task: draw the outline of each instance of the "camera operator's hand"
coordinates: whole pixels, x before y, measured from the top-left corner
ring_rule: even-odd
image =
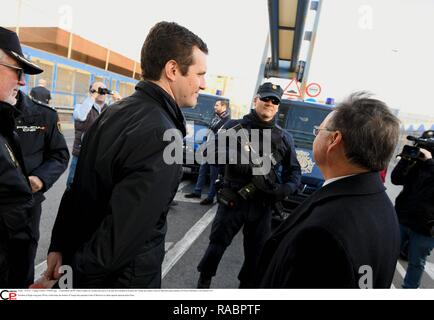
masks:
[[[114,91],[112,93],[112,98],[113,102],[116,102],[122,99],[122,97],[118,92]]]
[[[421,157],[421,160],[424,161],[431,159],[432,159],[432,155],[430,151],[426,150],[427,149],[420,148],[420,151],[422,155],[423,153],[423,157]]]
[[[95,101],[98,96],[99,95],[97,90],[93,90],[90,92],[90,96],[93,101]]]

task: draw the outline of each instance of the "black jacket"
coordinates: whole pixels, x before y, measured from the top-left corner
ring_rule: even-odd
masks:
[[[401,159],[391,173],[391,179],[393,184],[398,185],[404,185],[403,189],[396,199],[395,207],[400,223],[425,236],[431,236],[432,228],[434,228],[434,160],[418,161],[414,162]]]
[[[50,91],[46,88],[41,86],[37,86],[37,87],[32,88],[30,92],[30,95],[33,99],[45,104],[49,104],[50,100],[52,99]]]
[[[223,127],[231,118],[231,111],[229,107],[227,107],[227,110],[220,115],[215,114],[215,116],[212,120],[210,124],[210,130],[215,134],[217,133],[219,129]]]
[[[370,281],[365,280],[370,275],[369,267],[372,271],[372,288],[390,288],[394,274],[399,251],[400,234],[395,211],[377,172],[373,172],[347,177],[329,184],[320,189],[298,207],[288,219],[283,222],[266,243],[261,258],[259,283],[261,287],[270,288],[359,288],[359,284],[370,286]]]
[[[7,274],[9,266],[8,255],[8,241],[13,238],[30,239],[30,232],[27,227],[29,219],[26,211],[33,206],[33,200],[32,193],[27,178],[17,136],[14,130],[14,120],[12,114],[12,106],[0,101],[0,288],[8,287],[7,280]]]
[[[50,107],[32,99],[20,91],[18,92],[18,101],[15,107],[16,130],[19,136],[25,165],[27,172],[29,176],[37,176],[44,184],[44,188],[35,195],[35,199],[42,200],[43,195],[58,179],[67,168],[69,160],[69,151],[64,137],[60,130],[58,116],[56,111]]]
[[[283,129],[273,121],[268,124],[263,124],[258,118],[254,110],[250,113],[239,120],[230,120],[224,125],[223,129],[240,128],[239,125],[244,129],[248,131],[248,137],[252,143],[252,139],[250,135],[251,129],[258,129],[259,133],[259,140],[260,150],[255,150],[262,158],[263,154],[263,137],[262,139],[263,129],[271,129],[271,151],[277,164],[271,169],[275,171],[278,178],[277,182],[286,186],[288,196],[296,191],[300,183],[301,177],[301,169],[297,158],[293,140],[291,135],[288,131]],[[229,164],[225,166],[225,181],[231,182],[243,186],[252,181],[251,171],[247,174],[238,170],[244,166],[240,166],[241,160],[240,143],[237,146],[237,164]],[[228,163],[231,163],[229,158],[230,154],[229,148],[230,144],[227,143],[226,155]],[[217,157],[219,152],[218,150]]]
[[[111,287],[117,276],[140,254],[148,251],[160,244],[166,234],[166,217],[170,203],[175,196],[181,175],[181,164],[167,165],[163,158],[164,149],[170,142],[162,140],[166,130],[177,128],[180,132],[180,142],[185,134],[185,121],[179,108],[171,97],[157,85],[149,82],[140,82],[136,87],[135,93],[106,109],[90,128],[84,138],[72,188],[64,194],[52,234],[50,251],[62,252],[65,257],[71,258],[74,271],[75,287]],[[147,263],[148,272],[153,272],[161,267],[160,263]]]

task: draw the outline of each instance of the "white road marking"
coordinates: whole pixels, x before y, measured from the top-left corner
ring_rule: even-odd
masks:
[[[427,261],[425,267],[425,271],[434,282],[434,263],[432,263]]]
[[[403,279],[405,278],[406,271],[399,261],[397,263],[396,269]]]
[[[185,187],[191,183],[191,181],[183,181],[179,184],[178,188],[178,192],[180,191]]]
[[[35,267],[34,277],[34,281],[38,280],[42,275],[43,273],[47,268],[47,263],[45,259],[44,261],[39,264]]]
[[[211,209],[209,209],[197,223],[185,234],[183,238],[174,245],[172,249],[169,250],[165,256],[162,267],[162,277],[163,279],[172,268],[192,245],[194,242],[202,233],[213,220],[217,211],[217,205],[214,205]]]

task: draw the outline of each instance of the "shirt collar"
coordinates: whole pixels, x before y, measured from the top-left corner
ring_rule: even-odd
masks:
[[[336,177],[328,179],[324,182],[322,187],[323,187],[329,184],[334,182],[345,178],[348,177],[356,175],[357,174],[350,174],[352,175],[348,175]]]

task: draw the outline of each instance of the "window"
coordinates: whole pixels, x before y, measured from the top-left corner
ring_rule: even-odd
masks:
[[[74,70],[66,67],[64,66],[58,65],[57,68],[57,72],[56,91],[58,91],[68,93],[72,93],[73,89],[73,87],[74,81],[73,83],[74,75]]]
[[[84,95],[88,95],[87,94],[89,90],[90,80],[90,74],[84,72],[80,70],[76,70],[75,72],[74,87],[74,94]]]
[[[58,94],[52,94],[52,98],[51,105],[55,106],[56,107],[73,107],[73,97],[72,95]]]
[[[132,94],[133,93],[135,89],[135,85],[131,83],[119,82],[119,93],[123,98],[128,96]]]
[[[38,85],[38,81],[42,78],[42,79],[46,80],[47,83],[46,88],[50,90],[51,90],[52,86],[52,83],[54,66],[52,63],[36,58],[34,58],[30,59],[42,69],[45,71],[40,74],[36,75],[31,75],[30,78],[28,85],[29,89],[30,89]]]

